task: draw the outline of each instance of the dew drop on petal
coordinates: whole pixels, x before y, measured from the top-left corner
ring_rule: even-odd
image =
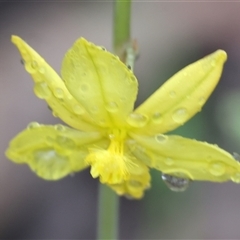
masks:
[[[119,108],[118,107],[117,103],[115,102],[108,102],[106,106],[105,107],[108,112],[117,112]]]
[[[141,114],[136,113],[132,113],[128,116],[127,121],[127,123],[132,126],[134,127],[141,128],[139,127],[144,127],[147,123],[148,122],[148,118],[145,116]]]
[[[90,112],[93,113],[97,113],[99,110],[98,106],[93,106],[90,108]]]
[[[42,99],[46,99],[50,97],[51,96],[51,92],[48,86],[45,82],[39,82],[37,83],[36,83],[34,87],[34,91],[37,96],[38,97]]]
[[[36,128],[40,127],[40,124],[37,122],[32,122],[28,124],[27,128],[30,129]]]
[[[226,167],[224,163],[220,162],[212,162],[211,164],[210,162],[209,171],[213,176],[221,176],[225,173],[226,169]]]
[[[31,67],[36,70],[38,67],[38,63],[36,61],[32,61],[31,63]]]
[[[175,91],[171,91],[170,90],[169,95],[171,98],[175,98],[176,96],[176,92]]]
[[[80,115],[84,113],[84,109],[79,105],[77,105],[77,104],[73,106],[73,110],[75,114]]]
[[[174,164],[174,160],[173,159],[168,157],[168,158],[165,159],[164,162],[166,165],[171,166]]]
[[[37,70],[42,74],[46,73],[45,72],[45,68],[43,67],[41,67]]]
[[[133,74],[130,78],[132,83],[133,81],[134,83],[138,81],[137,80],[135,76]]]
[[[180,108],[176,110],[175,111],[172,116],[172,118],[176,123],[180,123],[180,124],[185,122],[188,118],[188,112],[186,108]]]
[[[52,115],[57,118],[58,116],[58,114],[56,112],[52,111]]]
[[[154,112],[156,113],[153,113],[152,118],[152,122],[156,124],[160,124],[163,120],[162,114],[158,112]]]
[[[187,178],[182,178],[173,176],[168,174],[162,173],[162,179],[170,190],[177,192],[182,192],[186,190],[188,188],[190,180]]]
[[[121,102],[125,102],[127,100],[126,97],[121,97],[120,100]]]
[[[231,180],[236,183],[240,183],[240,172],[238,172],[234,173],[231,177]]]
[[[64,94],[63,90],[60,88],[55,88],[53,92],[55,97],[59,98],[63,98]]]
[[[57,136],[56,141],[57,142],[59,146],[66,148],[70,150],[74,149],[76,146],[75,142],[69,138],[62,136]]]
[[[25,67],[26,71],[30,73],[30,74],[35,73],[36,69],[37,71],[37,66],[38,66],[36,61],[26,61],[25,63]]]
[[[199,105],[201,105],[201,106],[205,103],[206,99],[204,97],[200,97],[198,101]]]
[[[66,129],[65,126],[61,125],[62,124],[58,124],[53,127],[58,131],[64,131]]]
[[[69,78],[69,81],[73,82],[74,80],[75,82],[75,78],[72,74]]]
[[[158,143],[165,143],[167,141],[168,137],[167,136],[162,134],[159,134],[155,136],[155,138]]]
[[[89,85],[85,83],[82,83],[80,86],[80,90],[83,92],[87,92],[89,89]]]

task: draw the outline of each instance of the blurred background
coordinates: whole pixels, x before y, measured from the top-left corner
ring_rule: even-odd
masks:
[[[48,182],[39,178],[25,165],[17,165],[7,160],[4,154],[10,140],[30,122],[35,121],[46,124],[60,124],[61,120],[53,117],[45,102],[37,98],[33,92],[33,84],[30,77],[21,64],[18,50],[9,42],[12,34],[19,35],[33,47],[56,71],[60,72],[62,57],[76,39],[82,36],[98,45],[102,45],[111,50],[112,35],[113,1],[83,1],[65,2],[55,1],[7,2],[0,2],[0,239],[94,239],[96,235],[98,181],[92,179],[88,170],[56,182]],[[135,66],[135,72],[140,84],[137,105],[141,103],[174,73],[190,63],[220,48],[229,54],[220,83],[201,112],[185,125],[174,132],[183,136],[218,144],[222,148],[230,152],[240,152],[240,3],[228,2],[199,2],[195,1],[143,2],[139,1],[132,4],[132,37],[138,40],[141,55]],[[222,184],[205,182],[193,182],[187,191],[182,193],[171,192],[161,180],[161,173],[152,170],[152,187],[141,201],[132,201],[121,198],[120,239],[240,239],[240,186],[231,182]]]

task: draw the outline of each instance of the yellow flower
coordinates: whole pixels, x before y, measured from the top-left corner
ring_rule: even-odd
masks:
[[[13,36],[12,41],[17,47],[24,61],[25,68],[35,81],[34,92],[39,98],[44,99],[52,110],[54,115],[58,117],[73,128],[62,125],[49,126],[32,123],[12,140],[6,153],[8,157],[17,163],[26,163],[39,176],[48,180],[56,180],[62,178],[71,173],[80,171],[90,166],[93,179],[99,177],[100,182],[106,184],[119,194],[135,198],[141,198],[145,190],[150,187],[150,179],[149,168],[154,168],[163,172],[163,178],[173,190],[181,190],[185,188],[189,180],[203,180],[219,182],[230,180],[240,183],[240,163],[230,154],[214,145],[173,135],[162,135],[167,132],[173,130],[182,125],[194,115],[199,112],[218,82],[227,56],[223,50],[219,50],[179,71],[141,105],[134,111],[134,104],[137,94],[138,82],[133,73],[118,58],[101,47],[96,46],[82,38],[78,39],[64,57],[61,72],[62,78],[28,45],[19,37]]]

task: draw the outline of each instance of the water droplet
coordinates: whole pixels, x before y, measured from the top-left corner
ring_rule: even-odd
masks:
[[[75,82],[75,78],[72,74],[69,78],[69,81],[73,82],[74,80]]]
[[[57,118],[58,116],[58,114],[54,111],[52,111],[52,115]]]
[[[162,114],[160,112],[156,112],[152,115],[152,119],[153,123],[158,124],[162,122],[163,120]]]
[[[73,108],[74,113],[77,113],[75,114],[80,115],[84,113],[84,109],[79,105],[74,105]]]
[[[108,102],[106,106],[105,107],[108,112],[117,112],[118,110],[118,106],[116,102]]]
[[[171,166],[174,164],[174,160],[171,158],[166,158],[164,161],[166,165]]]
[[[116,137],[115,136],[114,134],[109,134],[109,139],[112,140]]]
[[[168,136],[161,134],[159,134],[155,136],[155,138],[158,143],[163,143],[167,141],[168,137]]]
[[[30,73],[30,74],[35,72],[37,68],[37,62],[33,61],[26,61],[25,63],[25,67],[26,71]]]
[[[175,98],[176,96],[176,92],[174,91],[170,91],[169,95],[171,98]]]
[[[106,51],[106,48],[105,47],[101,47],[102,50],[105,51]]]
[[[141,114],[136,113],[132,113],[128,116],[127,121],[127,123],[132,126],[135,127],[142,127],[146,125],[148,121],[148,117],[145,116]]]
[[[46,99],[50,97],[51,96],[51,92],[48,86],[45,82],[38,82],[40,83],[36,83],[34,87],[34,91],[37,96],[38,97],[42,99]]]
[[[135,76],[133,74],[130,78],[131,82],[135,83],[136,81],[137,83],[137,80]]]
[[[212,162],[211,164],[210,162],[209,171],[210,173],[215,176],[220,176],[224,174],[226,170],[225,164],[221,162]]]
[[[31,63],[31,67],[34,69],[37,69],[38,67],[38,63],[36,61],[32,61]]]
[[[162,179],[170,190],[177,192],[182,192],[186,190],[188,188],[190,180],[186,178],[182,178],[173,176],[168,174],[162,173]]]
[[[32,122],[28,124],[27,128],[30,129],[36,128],[40,127],[40,124],[37,122]]]
[[[238,172],[235,173],[235,174],[231,176],[231,180],[236,183],[240,183],[240,173]]]
[[[91,113],[97,113],[99,111],[98,106],[92,106],[90,110]]]
[[[56,141],[60,147],[65,148],[67,148],[69,150],[73,150],[76,146],[75,142],[69,138],[68,138],[64,136],[57,136]]]
[[[42,74],[46,73],[45,72],[45,68],[43,67],[41,67],[37,70]]]
[[[83,92],[87,92],[89,89],[89,85],[85,83],[84,83],[80,85],[80,90]]]
[[[120,61],[118,56],[112,56],[111,63],[111,64],[115,64],[116,62]]]
[[[198,101],[199,105],[203,105],[205,103],[206,99],[204,97],[200,97]]]
[[[64,131],[66,129],[64,125],[58,124],[53,127],[58,131]]]
[[[188,113],[186,108],[180,108],[178,109],[173,113],[172,118],[176,123],[184,123],[188,118]]]
[[[54,92],[54,96],[58,98],[63,98],[64,94],[63,90],[60,88],[55,88],[53,94]]]
[[[240,162],[240,155],[238,153],[234,152],[233,153],[233,157],[236,161]]]
[[[125,97],[121,97],[120,100],[122,102],[124,102],[128,99]]]

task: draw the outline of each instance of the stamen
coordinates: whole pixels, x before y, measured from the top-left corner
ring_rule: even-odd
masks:
[[[86,160],[91,166],[91,174],[94,178],[99,177],[101,182],[111,184],[116,184],[120,183],[129,179],[129,168],[134,164],[129,157],[124,154],[124,142],[126,134],[125,132],[118,129],[113,129],[109,135],[110,143],[108,150],[98,149],[90,149],[90,153]]]

